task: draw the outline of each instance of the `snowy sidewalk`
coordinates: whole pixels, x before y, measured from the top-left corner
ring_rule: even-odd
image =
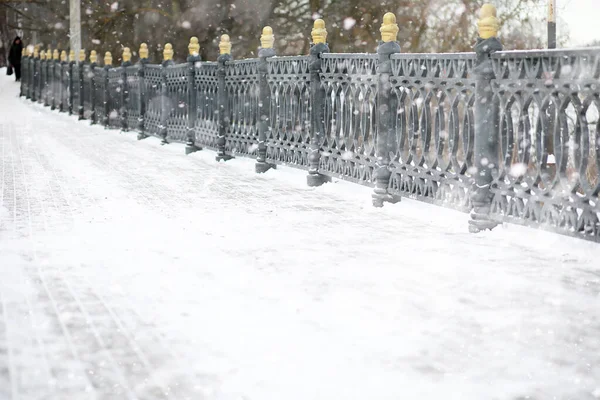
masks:
[[[314,188],[305,187],[305,172],[284,168],[256,176],[252,160],[238,159],[218,164],[209,150],[185,157],[183,145],[160,146],[157,139],[136,142],[136,134],[105,130],[17,98],[18,86],[0,71],[0,399],[66,399],[371,400],[591,399],[600,397],[600,245],[510,225],[482,235],[467,234],[467,215],[408,200],[376,210],[370,206],[370,189],[341,182]]]

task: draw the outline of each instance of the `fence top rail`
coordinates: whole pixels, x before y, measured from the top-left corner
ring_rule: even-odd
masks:
[[[532,50],[513,50],[496,52],[492,54],[492,58],[526,58],[549,57],[558,57],[562,56],[566,57],[579,56],[596,56],[600,55],[600,47],[588,47],[586,48],[560,49],[548,49],[542,50],[538,49]]]
[[[236,65],[251,64],[255,64],[259,62],[259,59],[257,58],[253,58],[251,59],[231,60],[226,62],[226,65]]]
[[[377,59],[379,55],[372,53],[324,53],[320,56],[324,59]]]
[[[311,56],[305,55],[301,55],[299,56],[278,56],[270,57],[266,60],[272,63],[280,62],[295,61],[303,61],[309,58]]]
[[[203,67],[214,67],[218,66],[218,62],[214,61],[199,61],[194,64],[195,68],[200,69]]]
[[[392,60],[404,60],[408,59],[429,60],[462,60],[460,59],[470,60],[475,59],[476,55],[474,52],[462,52],[458,53],[400,53],[392,54],[391,57]]]

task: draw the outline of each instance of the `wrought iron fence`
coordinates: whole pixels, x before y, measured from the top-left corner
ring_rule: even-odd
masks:
[[[383,40],[376,54],[331,54],[315,22],[314,43],[308,56],[276,57],[267,28],[260,39],[263,45],[256,59],[232,60],[227,39],[221,42],[222,55],[217,62],[200,61],[193,52],[187,63],[174,64],[168,56],[162,65],[149,64],[147,58],[132,66],[127,59],[122,66],[47,60],[29,56],[24,58],[21,95],[64,111],[79,112],[79,116],[110,128],[137,129],[140,140],[150,134],[168,142],[186,143],[188,153],[204,147],[216,150],[220,161],[239,155],[257,158],[257,172],[263,172],[274,164],[283,164],[309,170],[308,185],[318,185],[333,177],[375,187],[373,202],[377,206],[407,197],[472,213],[471,228],[474,232],[504,222],[523,224],[600,242],[600,179],[600,49],[503,52],[496,37],[479,38],[474,53],[446,54],[403,54],[394,40]],[[384,28],[391,20],[384,18]]]

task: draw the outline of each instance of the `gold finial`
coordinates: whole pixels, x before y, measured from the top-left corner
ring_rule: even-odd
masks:
[[[132,55],[129,47],[125,47],[123,50],[122,58],[123,62],[130,62],[132,57]]]
[[[107,66],[112,66],[113,59],[112,56],[111,52],[106,52],[105,54],[104,61],[104,65]]]
[[[60,54],[58,50],[56,48],[53,52],[53,59],[55,60],[59,60],[60,58]]]
[[[273,48],[274,41],[274,37],[272,28],[269,26],[265,26],[262,31],[262,34],[260,39],[261,43],[261,47],[264,49]]]
[[[93,63],[97,63],[97,52],[94,50],[93,49],[90,53],[90,62]]]
[[[480,11],[480,18],[478,22],[478,29],[480,38],[485,39],[496,37],[500,26],[499,19],[498,21],[496,8],[491,4],[484,4]]]
[[[399,32],[399,28],[396,22],[396,18],[395,14],[389,12],[384,15],[382,24],[380,28],[381,37],[383,42],[387,43],[388,42],[396,41],[398,32]]]
[[[62,62],[66,62],[67,60],[67,54],[65,50],[64,50],[61,52],[60,59]]]
[[[75,53],[73,49],[72,48],[69,52],[69,62],[74,62],[75,60]]]
[[[79,61],[81,62],[85,62],[86,57],[86,53],[84,49],[81,49],[79,53]]]
[[[51,60],[52,58],[52,52],[49,48],[46,52],[46,60]]]
[[[220,54],[223,55],[227,55],[231,54],[231,50],[232,46],[230,39],[230,36],[226,34],[222,34],[220,42],[219,44]]]
[[[35,45],[37,46],[34,46],[33,54],[34,58],[39,58],[39,45]]]
[[[312,39],[314,44],[326,43],[327,33],[327,31],[325,27],[325,23],[323,19],[318,19],[314,21],[314,23],[313,28],[311,32]]]
[[[165,61],[169,61],[173,59],[174,52],[173,49],[172,45],[169,43],[167,43],[164,48],[163,53],[163,60]]]
[[[39,53],[40,60],[45,60],[46,56],[45,58],[46,54],[45,51],[42,49]]]
[[[198,56],[199,54],[200,47],[198,38],[194,36],[190,38],[190,41],[188,47],[190,57],[191,56]]]
[[[25,47],[23,47],[22,52],[22,57],[26,56],[27,48]]]
[[[148,47],[146,43],[143,43],[140,45],[139,54],[140,59],[147,59],[149,55]]]

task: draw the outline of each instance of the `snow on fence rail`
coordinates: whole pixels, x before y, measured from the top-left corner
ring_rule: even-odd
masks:
[[[506,222],[522,224],[600,242],[599,169],[600,49],[503,52],[499,41],[485,29],[495,26],[489,16],[480,20],[480,35],[474,53],[442,54],[402,54],[395,38],[395,16],[386,13],[382,26],[382,42],[376,54],[330,54],[323,21],[317,19],[309,56],[276,57],[270,27],[264,29],[258,59],[232,60],[228,35],[224,35],[220,44],[221,54],[217,62],[202,62],[197,55],[197,40],[193,37],[187,64],[174,64],[170,46],[165,46],[165,61],[160,65],[149,64],[145,44],[140,50],[141,60],[132,65],[125,53],[122,66],[113,67],[111,54],[107,54],[103,68],[95,60],[76,62],[74,56],[39,56],[38,49],[24,57],[21,95],[110,128],[136,129],[140,140],[152,134],[167,142],[185,142],[187,154],[205,147],[216,150],[220,161],[239,155],[257,158],[257,172],[264,172],[275,164],[285,164],[309,170],[308,185],[316,186],[336,177],[375,187],[373,202],[376,207],[408,197],[473,213],[469,228],[475,232]]]

